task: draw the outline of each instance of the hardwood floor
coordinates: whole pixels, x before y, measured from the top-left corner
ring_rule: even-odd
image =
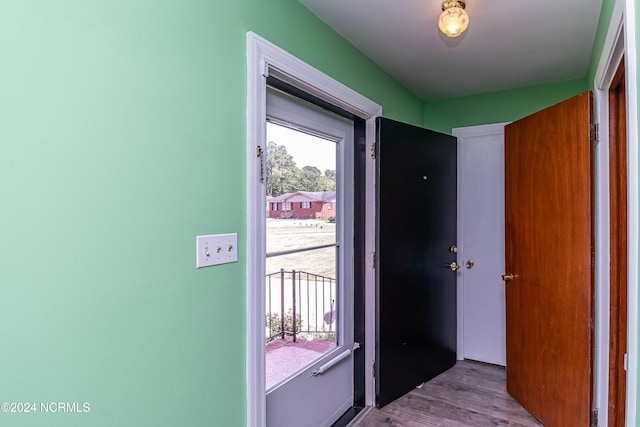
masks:
[[[457,426],[482,427],[487,426],[536,427],[542,425],[507,394],[505,381],[505,368],[472,361],[459,361],[453,368],[381,409],[374,408],[362,419],[354,423],[351,427],[409,427],[432,426],[450,427]]]

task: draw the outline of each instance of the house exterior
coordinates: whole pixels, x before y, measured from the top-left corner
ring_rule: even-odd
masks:
[[[2,123],[0,130],[0,184],[2,196],[0,259],[0,354],[2,403],[44,400],[89,402],[90,413],[0,414],[2,425],[41,426],[161,426],[247,426],[248,414],[246,306],[247,254],[254,249],[242,244],[251,230],[247,225],[247,158],[257,156],[246,148],[247,122],[246,32],[252,30],[384,107],[384,116],[447,133],[456,127],[513,121],[592,87],[615,2],[603,0],[589,73],[570,81],[482,93],[459,98],[428,100],[419,98],[316,17],[300,1],[114,1],[18,0],[0,2],[0,44],[3,55],[0,84]],[[196,234],[238,232],[240,262],[196,271],[192,241]],[[624,0],[630,75],[633,90],[627,98],[635,101],[640,40],[635,34],[638,1]],[[635,337],[630,348],[629,366],[637,372],[638,349]],[[636,126],[629,129],[630,147],[639,146]],[[638,191],[635,185],[630,203],[632,212],[638,211]],[[629,297],[633,306],[639,305],[636,287]],[[633,171],[638,169],[638,155],[629,157]],[[633,123],[638,121],[638,109],[631,109]],[[635,418],[636,399],[628,402]],[[640,425],[640,419],[631,418],[628,426]],[[519,30],[505,27],[501,35]],[[390,28],[380,27],[381,37]],[[637,316],[631,326],[637,332]]]
[[[292,219],[328,219],[336,216],[336,191],[312,192],[299,191],[294,193],[288,193],[274,197],[267,197],[267,214],[269,218]]]

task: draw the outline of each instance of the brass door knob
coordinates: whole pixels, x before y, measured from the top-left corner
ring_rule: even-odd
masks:
[[[460,269],[460,265],[456,262],[454,261],[449,264],[446,264],[444,265],[450,269],[455,272],[456,271]]]
[[[475,265],[474,260],[471,259],[466,262],[466,268],[470,269]]]
[[[503,274],[501,277],[503,281],[507,282],[512,281],[514,277],[513,274],[507,273],[509,274]]]

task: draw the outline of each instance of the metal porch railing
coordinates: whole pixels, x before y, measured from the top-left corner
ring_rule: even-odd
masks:
[[[301,334],[330,341],[335,341],[335,326],[337,310],[336,305],[336,279],[308,272],[292,270],[288,271],[282,269],[278,272],[271,273],[266,275],[266,343],[279,337],[283,339],[289,334],[295,343]]]

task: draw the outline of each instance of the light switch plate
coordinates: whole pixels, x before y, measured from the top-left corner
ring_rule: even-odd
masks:
[[[196,237],[196,267],[199,268],[233,262],[237,262],[237,233],[232,233],[228,234],[206,235]]]

